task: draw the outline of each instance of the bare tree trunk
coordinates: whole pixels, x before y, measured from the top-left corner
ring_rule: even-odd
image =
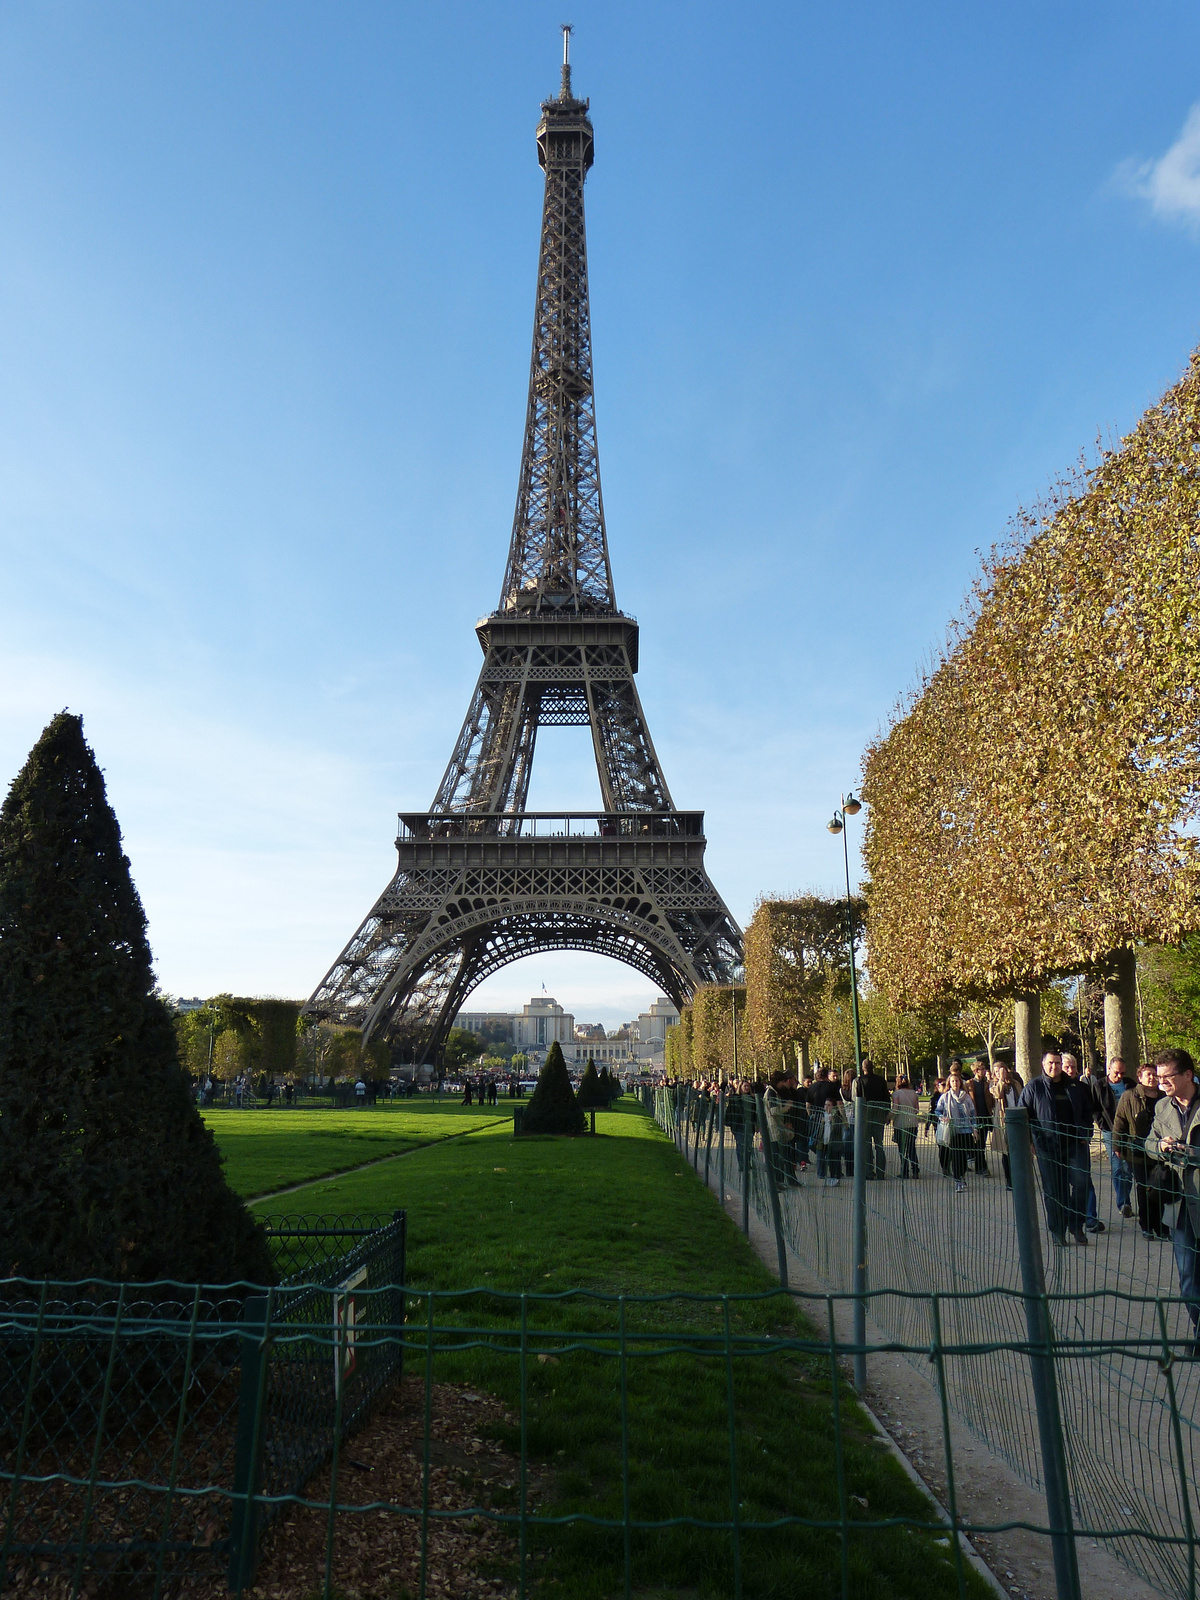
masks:
[[[1095,1020],[1090,980],[1085,978],[1081,981],[1078,992],[1078,1015],[1086,1065],[1089,1072],[1093,1072],[1097,1054]]]
[[[1106,1063],[1111,1064],[1114,1059],[1120,1059],[1128,1066],[1136,1065],[1140,1058],[1137,1028],[1136,985],[1136,955],[1132,948],[1113,951],[1104,964],[1104,1010]]]
[[[1041,1073],[1042,1040],[1040,1010],[1040,994],[1015,996],[1014,1006],[1016,1070],[1026,1084]]]

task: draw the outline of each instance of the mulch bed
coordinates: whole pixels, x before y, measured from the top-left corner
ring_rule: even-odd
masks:
[[[485,1432],[517,1421],[495,1398],[463,1386],[434,1384],[430,1457],[430,1507],[442,1511],[474,1507],[515,1511],[519,1492],[519,1461]],[[344,1444],[338,1477],[338,1503],[352,1505],[382,1500],[409,1507],[421,1506],[425,1391],[422,1379],[407,1378],[359,1433]],[[337,1515],[335,1526],[332,1586],[344,1600],[398,1600],[419,1593],[421,1518],[378,1510]],[[505,1527],[476,1517],[430,1521],[426,1576],[426,1595],[466,1600],[507,1600],[517,1592],[512,1576],[518,1553],[517,1538]],[[293,1506],[266,1533],[259,1567],[247,1600],[310,1600],[322,1592],[325,1576],[328,1511]],[[316,1501],[329,1495],[330,1473],[326,1468],[309,1483],[305,1497]],[[202,1600],[226,1600],[224,1585],[188,1585],[188,1594]],[[532,1471],[526,1489],[531,1510],[539,1493]]]
[[[518,1421],[496,1398],[461,1385],[433,1385],[430,1456],[430,1509],[444,1512],[479,1507],[515,1513],[519,1502],[519,1459],[488,1434]],[[339,1505],[364,1505],[378,1500],[415,1509],[421,1507],[425,1397],[424,1378],[410,1377],[397,1386],[365,1425],[342,1445],[337,1491]],[[339,1513],[335,1520],[332,1590],[340,1600],[417,1600],[420,1579],[421,1517],[383,1510]],[[515,1532],[479,1516],[429,1521],[426,1571],[427,1600],[508,1600],[516,1595],[518,1544]],[[253,1586],[244,1592],[247,1600],[319,1600],[325,1581],[328,1508],[292,1506],[281,1512],[266,1530]],[[65,1600],[71,1591],[72,1560],[27,1558],[10,1571],[7,1593],[32,1600]],[[144,1566],[138,1573],[85,1571],[80,1600],[149,1600],[153,1577]],[[143,1496],[123,1493],[98,1499],[95,1529],[109,1537],[128,1537],[134,1530],[128,1520],[158,1526]],[[202,1545],[217,1540],[228,1521],[227,1502],[183,1501],[175,1532]],[[165,1600],[229,1600],[223,1559],[217,1559],[212,1575],[166,1575]],[[329,1467],[310,1479],[304,1497],[317,1502],[330,1494]],[[532,1512],[543,1493],[542,1479],[532,1466],[527,1475],[527,1506]],[[72,1524],[78,1515],[78,1489],[72,1492]]]

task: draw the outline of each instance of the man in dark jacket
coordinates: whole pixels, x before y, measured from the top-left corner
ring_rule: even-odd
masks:
[[[1099,1220],[1097,1195],[1091,1172],[1090,1149],[1090,1137],[1098,1119],[1098,1110],[1096,1100],[1086,1077],[1081,1076],[1080,1063],[1074,1054],[1062,1052],[1063,1076],[1069,1080],[1069,1090],[1077,1102],[1081,1113],[1087,1117],[1089,1146],[1087,1167],[1088,1173],[1087,1196],[1085,1215],[1085,1231],[1094,1235],[1106,1231],[1106,1224]]]
[[[1200,1090],[1190,1052],[1173,1047],[1158,1054],[1157,1073],[1161,1094],[1156,1106],[1151,1132],[1144,1143],[1148,1156],[1166,1161],[1178,1170],[1182,1192],[1172,1236],[1181,1297],[1187,1304],[1194,1331],[1200,1331],[1200,1189],[1196,1186],[1200,1167]],[[1192,1354],[1200,1357],[1200,1337],[1192,1347]]]
[[[730,1083],[724,1116],[724,1126],[732,1135],[739,1173],[742,1169],[746,1153],[754,1133],[756,1108],[749,1082],[743,1079],[735,1084]]]
[[[1056,1244],[1065,1245],[1068,1230],[1079,1245],[1088,1245],[1084,1224],[1090,1180],[1089,1145],[1092,1123],[1089,1095],[1063,1076],[1061,1054],[1052,1049],[1043,1055],[1042,1075],[1032,1079],[1022,1092],[1018,1104],[1029,1112],[1032,1137],[1042,1179],[1043,1195],[1048,1231]]]
[[[865,1109],[868,1144],[867,1179],[881,1179],[885,1177],[886,1163],[884,1144],[884,1132],[891,1113],[891,1097],[885,1079],[874,1071],[873,1063],[868,1059],[863,1059],[863,1073],[854,1080],[854,1098],[863,1103],[859,1109]]]
[[[819,1111],[823,1112],[827,1100],[831,1098],[840,1103],[843,1098],[840,1079],[833,1068],[824,1067],[818,1071],[814,1082],[806,1091],[806,1096],[810,1109],[814,1115]]]

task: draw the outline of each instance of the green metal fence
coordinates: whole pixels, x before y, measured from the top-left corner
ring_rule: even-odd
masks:
[[[996,1349],[992,1363],[952,1362],[944,1375],[944,1398],[952,1411],[1029,1485],[1053,1493],[1055,1473],[1045,1465],[1059,1450],[1043,1436],[1033,1365],[1022,1353],[1029,1330],[1019,1188],[1009,1190],[999,1150],[972,1151],[961,1192],[929,1129],[923,1129],[914,1149],[919,1180],[901,1178],[900,1151],[891,1136],[883,1144],[884,1176],[871,1182],[848,1148],[839,1184],[827,1184],[814,1157],[804,1172],[797,1151],[775,1149],[753,1097],[734,1108],[732,1130],[724,1127],[727,1108],[683,1085],[658,1090],[653,1113],[698,1172],[739,1211],[754,1212],[814,1280],[848,1297],[856,1287],[853,1212],[856,1188],[865,1210],[865,1265],[873,1330],[929,1377],[936,1375],[923,1351],[931,1335],[932,1294],[941,1295],[942,1334],[958,1346]],[[1190,1534],[1200,1473],[1200,1361],[1192,1359],[1193,1328],[1179,1291],[1170,1238],[1147,1237],[1117,1203],[1106,1150],[1098,1139],[1090,1150],[1090,1184],[1098,1230],[1085,1246],[1056,1244],[1047,1224],[1045,1163],[1035,1160],[1023,1112],[1015,1125],[1027,1158],[1027,1247],[1036,1234],[1039,1282],[1047,1297],[1064,1481],[1061,1521],[1096,1532],[1113,1554],[1165,1595],[1194,1596],[1196,1549]]]
[[[889,1586],[888,1593],[972,1598],[986,1592],[957,1536],[1022,1528],[1045,1534],[1151,1545],[1182,1563],[1189,1595],[1195,1588],[1190,1474],[1182,1455],[1168,1484],[1175,1524],[1104,1517],[1057,1526],[999,1517],[984,1524],[959,1517],[949,1416],[954,1385],[988,1380],[999,1360],[1048,1362],[1056,1386],[1083,1360],[1113,1361],[1155,1389],[1178,1434],[1183,1428],[1176,1357],[1161,1301],[1156,1335],[1124,1329],[1105,1338],[961,1338],[947,1331],[992,1303],[1024,1329],[1029,1297],[1007,1291],[872,1296],[872,1305],[902,1301],[927,1334],[918,1342],[872,1340],[862,1354],[899,1350],[926,1364],[941,1399],[950,1530],[925,1502],[894,1509],[855,1493],[865,1427],[843,1369],[858,1347],[836,1335],[838,1297],[778,1290],[766,1295],[624,1297],[573,1291],[551,1295],[406,1290],[406,1321],[396,1322],[393,1287],[361,1285],[353,1322],[337,1315],[334,1288],[324,1285],[321,1315],[304,1325],[287,1319],[290,1289],[274,1290],[233,1332],[194,1299],[192,1317],[157,1319],[118,1291],[109,1307],[53,1312],[41,1299],[31,1325],[45,1363],[52,1347],[94,1364],[101,1399],[71,1431],[72,1445],[53,1466],[33,1435],[46,1428],[36,1384],[27,1385],[20,1446],[7,1459],[9,1577],[20,1588],[31,1563],[53,1562],[63,1593],[88,1589],[97,1571],[136,1578],[147,1597],[171,1591],[198,1547],[197,1524],[233,1528],[229,1543],[211,1539],[209,1558],[228,1556],[231,1588],[250,1584],[255,1563],[236,1557],[251,1533],[267,1582],[296,1525],[271,1529],[281,1512],[318,1518],[322,1536],[294,1592],[329,1597],[340,1591],[339,1556],[362,1525],[401,1524],[406,1543],[405,1592],[419,1600],[445,1589],[432,1570],[439,1530],[492,1527],[504,1534],[502,1591],[532,1597],[555,1580],[554,1555],[564,1541],[586,1539],[625,1597],[647,1591],[661,1542],[677,1536],[705,1546],[706,1593],[745,1600],[783,1593],[778,1576],[820,1555],[829,1581],[818,1591],[847,1600],[870,1592],[863,1562],[881,1539],[907,1529],[920,1587]],[[580,1508],[547,1491],[538,1435],[548,1373],[580,1394],[599,1395],[616,1471],[602,1492]],[[451,1480],[437,1471],[435,1425],[442,1385],[487,1370],[513,1398],[502,1437],[505,1497],[463,1473]],[[401,1497],[386,1477],[364,1486],[341,1444],[358,1403],[346,1359],[366,1372],[378,1358],[393,1375],[404,1353],[413,1463]],[[768,1460],[747,1414],[749,1395],[800,1379],[814,1388],[833,1437],[833,1482],[805,1480],[802,1439],[793,1463]],[[279,1430],[275,1400],[300,1370],[320,1393],[308,1415],[319,1420],[327,1455],[318,1492],[272,1460],[272,1440],[290,1449],[296,1418]],[[706,1417],[705,1462],[699,1465],[663,1432],[649,1437],[638,1399],[651,1386]],[[222,1385],[248,1386],[257,1398],[238,1417],[259,1472],[230,1474],[232,1393],[220,1404]],[[641,1471],[651,1450],[682,1487],[671,1499]],[[1047,1329],[1081,1310],[1081,1297],[1044,1296]],[[128,1385],[148,1347],[157,1385],[135,1392]],[[41,1529],[39,1539],[13,1538],[15,1510],[19,1527]]]
[[[1027,1528],[1051,1541],[1059,1596],[1079,1596],[1075,1541],[1096,1538],[1170,1596],[1196,1596],[1194,1415],[1198,1374],[1189,1322],[1159,1255],[1120,1246],[1111,1260],[1143,1265],[1143,1281],[1107,1282],[1099,1250],[1042,1253],[1037,1207],[1021,1216],[999,1177],[979,1177],[966,1195],[941,1182],[931,1144],[918,1151],[923,1181],[866,1184],[870,1287],[858,1295],[850,1249],[851,1186],[827,1187],[775,1155],[747,1108],[734,1137],[710,1105],[661,1094],[655,1110],[697,1172],[760,1215],[795,1258],[824,1273],[828,1290],[718,1296],[415,1290],[404,1286],[402,1215],[388,1222],[267,1219],[285,1282],[265,1295],[169,1286],[32,1285],[0,1302],[0,1578],[20,1593],[92,1594],[108,1578],[136,1597],[248,1588],[329,1599],[347,1587],[345,1560],[365,1542],[390,1550],[379,1590],[410,1600],[447,1592],[446,1537],[475,1545],[491,1529],[494,1593],[566,1594],[562,1574],[589,1563],[606,1596],[663,1588],[663,1549],[685,1544],[711,1596],[751,1600],[793,1592],[799,1571],[818,1575],[804,1591],[854,1600],[877,1593],[964,1599],[984,1592],[959,1537]],[[940,1402],[949,1529],[927,1501],[863,1464],[879,1445],[846,1377],[882,1351],[901,1354],[927,1375]],[[950,1416],[956,1413],[1048,1496],[1044,1520],[971,1522],[960,1515]],[[811,1432],[780,1443],[765,1434],[763,1399],[799,1388],[813,1401]],[[482,1405],[488,1394],[503,1397],[486,1437],[497,1467],[489,1478],[471,1467],[484,1427],[456,1436],[448,1404]],[[578,1439],[547,1461],[548,1418],[559,1387],[579,1405]],[[841,1337],[838,1309],[863,1300],[869,1337]],[[1034,1202],[1036,1169],[1014,1167],[1015,1190]]]
[[[298,1493],[402,1371],[399,1340],[374,1338],[376,1323],[399,1327],[404,1317],[405,1214],[385,1219],[269,1218],[268,1235],[285,1281],[265,1294],[240,1287],[37,1283],[7,1280],[0,1300],[1,1587],[12,1576],[51,1569],[73,1589],[115,1573],[139,1578],[157,1593],[184,1576],[224,1571],[240,1586],[252,1573],[261,1534],[275,1513],[272,1495]]]

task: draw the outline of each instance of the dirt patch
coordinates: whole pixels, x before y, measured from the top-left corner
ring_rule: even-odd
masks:
[[[519,1463],[492,1434],[518,1422],[495,1398],[462,1386],[436,1384],[433,1390],[430,1450],[430,1510],[436,1513],[463,1512],[476,1508],[514,1512],[519,1506]],[[366,1426],[344,1445],[338,1475],[337,1502],[350,1506],[382,1501],[408,1508],[421,1508],[425,1393],[421,1379],[406,1379]],[[400,1600],[419,1591],[421,1518],[382,1509],[338,1514],[334,1531],[332,1588],[347,1600]],[[506,1600],[517,1592],[507,1575],[518,1557],[517,1539],[508,1529],[482,1517],[429,1519],[426,1594],[464,1600]],[[328,1510],[294,1506],[268,1529],[250,1600],[302,1600],[320,1593],[325,1580]],[[318,1501],[330,1493],[330,1470],[325,1468],[307,1487],[306,1498]],[[223,1584],[190,1590],[205,1600],[228,1600]],[[530,1474],[527,1505],[532,1510],[539,1486]]]
[[[494,1397],[464,1386],[437,1384],[433,1387],[431,1427],[426,1595],[432,1600],[508,1600],[517,1594],[514,1578],[519,1551],[516,1533],[481,1516],[461,1515],[477,1509],[515,1513],[520,1506],[519,1461],[496,1436],[519,1421]],[[379,1501],[416,1514],[401,1515],[389,1509],[340,1512],[335,1519],[331,1587],[338,1600],[411,1600],[420,1590],[425,1394],[423,1378],[408,1378],[391,1392],[365,1427],[343,1444],[336,1488],[339,1505],[366,1506]],[[244,1593],[248,1600],[317,1600],[325,1585],[328,1508],[293,1506],[281,1513],[266,1530],[254,1583]],[[32,1556],[10,1575],[9,1593],[38,1600],[65,1600],[72,1588],[73,1561]],[[145,1565],[139,1570],[85,1571],[81,1600],[149,1600],[153,1575]],[[142,1527],[154,1538],[158,1503],[123,1492],[110,1496],[113,1515],[96,1518],[97,1532],[126,1540]],[[167,1575],[163,1592],[173,1600],[230,1600],[225,1580],[227,1559],[214,1554],[211,1574]],[[187,1525],[176,1530],[198,1544],[214,1544],[228,1527],[228,1501],[222,1497],[214,1507],[205,1500],[185,1500]],[[308,1483],[305,1499],[329,1499],[332,1472],[327,1466]],[[546,1491],[535,1467],[527,1476],[527,1508],[533,1510]]]

